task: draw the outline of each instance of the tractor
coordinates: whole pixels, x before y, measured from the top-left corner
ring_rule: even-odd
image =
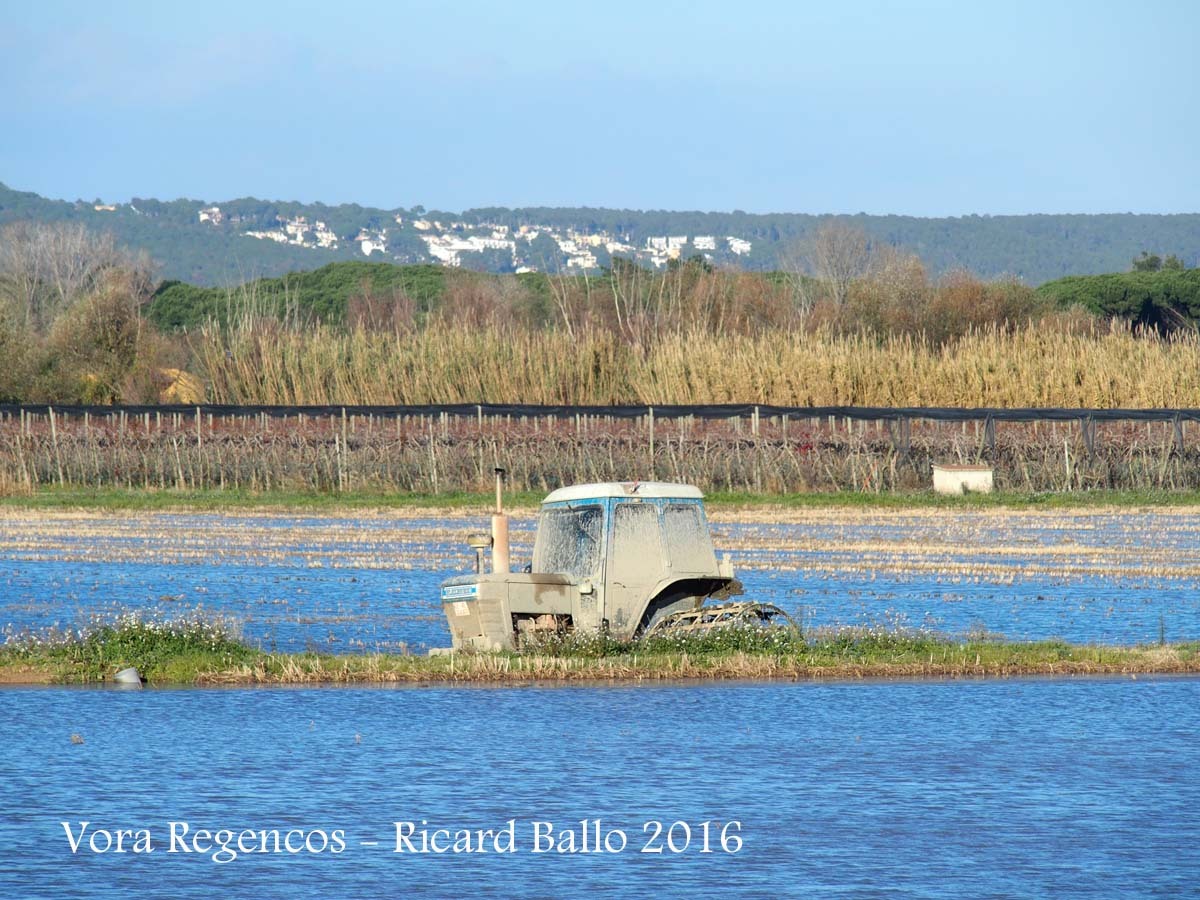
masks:
[[[514,651],[550,633],[602,633],[622,641],[675,628],[690,632],[735,624],[765,623],[785,613],[770,604],[747,603],[703,604],[743,593],[727,558],[717,561],[699,488],[690,485],[654,482],[618,482],[577,485],[554,490],[541,504],[531,565],[522,572],[509,571],[507,517],[502,512],[499,470],[497,474],[497,507],[491,535],[473,535],[470,543],[477,553],[476,573],[449,578],[442,584],[441,597],[455,650]],[[483,574],[482,554],[490,546],[493,572]]]

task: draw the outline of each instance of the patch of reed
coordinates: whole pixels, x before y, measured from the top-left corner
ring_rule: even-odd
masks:
[[[226,329],[206,328],[195,346],[212,402],[239,404],[411,404],[469,402],[574,404],[755,402],[787,405],[1066,407],[1191,407],[1200,387],[1200,335],[1186,331],[1167,339],[1136,332],[1124,324],[1082,333],[1031,323],[1018,328],[988,326],[936,345],[908,334],[879,337],[820,329],[725,334],[707,329],[665,331],[642,343],[628,342],[609,329],[587,328],[573,332],[513,327],[465,329],[437,321],[421,331],[391,333],[317,325],[301,329],[264,317],[247,317]]]

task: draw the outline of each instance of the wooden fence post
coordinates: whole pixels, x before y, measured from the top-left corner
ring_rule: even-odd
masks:
[[[61,488],[65,485],[64,478],[54,410],[51,405],[48,409],[48,416],[51,430],[53,447],[55,455],[58,480]]]

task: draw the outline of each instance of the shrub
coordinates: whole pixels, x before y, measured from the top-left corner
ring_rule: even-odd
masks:
[[[199,666],[245,662],[257,656],[258,652],[242,643],[239,626],[231,619],[197,611],[175,618],[167,618],[140,612],[123,612],[111,618],[95,616],[77,628],[53,626],[40,632],[13,633],[10,628],[1,633],[5,638],[0,651],[25,659],[53,661],[72,665],[92,680],[104,680],[122,667],[135,666],[144,674],[191,659]]]

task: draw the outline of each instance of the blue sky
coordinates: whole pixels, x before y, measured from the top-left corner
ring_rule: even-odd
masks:
[[[67,3],[0,0],[0,182],[53,197],[119,200],[140,196],[218,200],[240,196],[449,209],[528,205],[941,215],[1053,212],[1200,212],[1200,68],[1195,50],[1200,4],[1176,0],[1118,4],[1102,2],[644,2],[262,3]]]

